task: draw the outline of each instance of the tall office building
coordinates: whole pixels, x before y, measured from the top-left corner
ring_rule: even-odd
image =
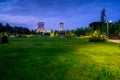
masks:
[[[61,22],[60,24],[59,31],[63,31],[64,29],[64,23]]]

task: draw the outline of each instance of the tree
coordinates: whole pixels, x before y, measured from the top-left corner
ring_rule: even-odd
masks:
[[[54,33],[55,37],[58,37],[59,35],[59,33],[56,29]]]
[[[1,43],[4,44],[5,43],[9,43],[8,38],[7,36],[3,34],[2,38],[1,39]]]
[[[23,28],[23,33],[26,34],[30,34],[30,30],[27,28]]]
[[[69,30],[71,31],[67,30],[65,36],[65,37],[69,38],[76,37],[75,32],[74,30]]]
[[[9,34],[12,33],[13,28],[7,23],[6,22],[5,31],[6,32]]]
[[[105,9],[102,9],[101,14],[101,22],[105,23],[106,12]]]
[[[120,33],[120,20],[117,20],[119,21],[111,24],[109,24],[109,33],[110,35],[115,34],[119,35]]]
[[[89,24],[91,30],[92,28],[93,31],[97,31],[95,30],[99,31],[101,31],[99,32],[103,34],[107,32],[106,31],[107,26],[105,25],[107,25],[105,21],[106,13],[105,9],[102,9],[100,16],[100,20],[102,21],[97,22],[93,22]]]
[[[86,33],[87,29],[88,28],[77,28],[75,31],[75,35],[77,35],[79,37],[81,35],[85,36],[87,32]]]
[[[0,24],[0,34],[2,31],[3,26],[1,22]]]
[[[30,33],[34,35],[36,34],[35,30],[31,30]]]

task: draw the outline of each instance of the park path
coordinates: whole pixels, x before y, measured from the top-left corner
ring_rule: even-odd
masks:
[[[120,44],[120,40],[117,40],[109,39],[110,42],[116,43]]]

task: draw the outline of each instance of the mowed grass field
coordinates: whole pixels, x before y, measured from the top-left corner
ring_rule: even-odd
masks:
[[[88,39],[78,38],[10,38],[10,43],[8,44],[0,44],[0,80],[120,80],[120,44],[116,44],[108,42],[102,43],[100,43],[88,42]]]

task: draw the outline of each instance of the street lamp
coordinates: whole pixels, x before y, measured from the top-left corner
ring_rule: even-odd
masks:
[[[107,21],[107,38],[109,38],[109,23],[112,23],[112,20],[108,20],[110,21]]]

